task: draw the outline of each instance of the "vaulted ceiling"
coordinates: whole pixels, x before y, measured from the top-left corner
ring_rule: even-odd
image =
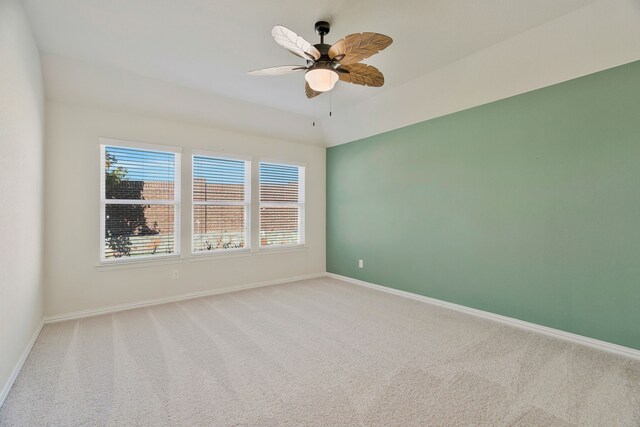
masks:
[[[211,115],[236,112],[235,107],[256,111],[246,114],[247,126],[264,116],[263,109],[276,110],[271,125],[277,128],[276,135],[284,135],[303,142],[321,142],[325,137],[320,129],[309,129],[309,120],[302,126],[292,121],[324,115],[330,100],[335,111],[350,109],[454,62],[591,4],[594,0],[411,0],[392,2],[385,0],[317,0],[313,2],[248,0],[223,1],[203,0],[24,0],[44,60],[46,83],[60,87],[46,89],[51,96],[61,96],[60,91],[77,92],[75,96],[81,98],[91,91],[90,82],[106,81],[111,74],[122,83],[127,75],[138,83],[127,83],[133,87],[149,85],[148,92],[154,93],[153,85],[175,85],[203,98],[196,104],[218,103],[235,105],[232,109],[209,107]],[[303,63],[273,42],[270,29],[277,24],[286,25],[313,43],[320,42],[313,28],[314,22],[321,19],[329,21],[332,26],[326,42],[331,43],[352,32],[374,31],[390,35],[395,41],[388,49],[366,61],[382,70],[386,78],[384,88],[372,88],[339,83],[331,95],[325,94],[315,100],[308,100],[304,94],[304,79],[302,73],[276,77],[257,77],[245,75],[247,71],[268,66]],[[231,116],[226,120],[240,129],[245,125]]]

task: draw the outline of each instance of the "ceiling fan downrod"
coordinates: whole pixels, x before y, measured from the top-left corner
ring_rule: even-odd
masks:
[[[324,44],[324,36],[330,32],[330,26],[329,22],[325,21],[319,21],[315,23],[315,30],[318,35],[320,35],[321,40],[320,44]]]

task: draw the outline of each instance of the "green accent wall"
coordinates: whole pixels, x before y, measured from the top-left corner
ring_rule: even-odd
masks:
[[[639,349],[640,349],[640,61],[332,148],[327,150],[327,271]],[[364,269],[358,268],[358,259],[364,259]]]

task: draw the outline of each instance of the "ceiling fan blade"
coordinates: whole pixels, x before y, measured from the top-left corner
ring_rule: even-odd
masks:
[[[311,88],[308,83],[305,83],[305,91],[307,98],[309,98],[310,99],[322,94],[324,92],[319,92],[312,89]]]
[[[328,54],[331,59],[345,65],[357,63],[381,51],[390,45],[393,40],[389,37],[382,34],[369,32],[359,33],[351,34],[342,39],[337,42],[329,49]],[[341,59],[339,55],[343,55]]]
[[[375,87],[381,87],[384,83],[384,75],[375,67],[370,65],[359,63],[354,64],[340,65],[339,70],[346,71],[348,73],[339,72],[339,80],[346,82],[361,85]]]
[[[277,43],[295,55],[307,60],[312,60],[314,61],[319,59],[321,55],[317,48],[316,48],[303,38],[291,30],[283,26],[277,25],[272,30],[272,35]]]
[[[298,71],[307,69],[307,67],[296,65],[288,65],[284,66],[279,66],[261,69],[256,70],[248,72],[247,74],[252,75],[272,76],[279,75],[287,74]]]

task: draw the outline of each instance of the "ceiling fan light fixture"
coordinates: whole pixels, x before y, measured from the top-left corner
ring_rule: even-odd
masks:
[[[318,68],[313,68],[307,71],[305,75],[305,79],[309,85],[314,91],[321,92],[325,92],[333,89],[336,83],[339,79],[338,73],[332,69],[326,68],[316,67]]]

